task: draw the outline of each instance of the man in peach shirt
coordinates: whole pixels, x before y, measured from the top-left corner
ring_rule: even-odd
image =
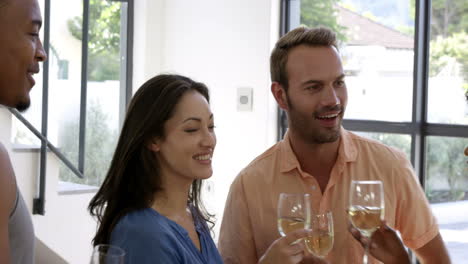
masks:
[[[405,245],[413,250],[422,263],[450,263],[447,251],[441,238],[436,221],[410,163],[402,152],[374,141],[360,137],[343,129],[341,125],[347,102],[347,92],[341,60],[338,51],[334,32],[324,28],[308,28],[302,27],[289,32],[278,41],[271,55],[271,91],[279,106],[287,112],[289,129],[284,138],[253,161],[240,173],[232,184],[226,204],[219,241],[219,249],[225,263],[255,264],[273,242],[280,237],[277,227],[277,202],[280,193],[307,193],[311,195],[314,213],[333,212],[335,239],[333,248],[326,258],[329,263],[361,263],[364,251],[348,230],[347,205],[351,180],[381,180],[384,184],[385,208],[385,220],[390,227],[399,231]],[[302,261],[313,264],[315,260],[306,258]],[[375,259],[370,257],[370,263],[380,263]]]

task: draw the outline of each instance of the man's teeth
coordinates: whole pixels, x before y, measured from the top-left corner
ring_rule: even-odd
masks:
[[[329,119],[334,118],[338,116],[338,114],[333,114],[329,115],[320,116],[317,118],[324,119]]]
[[[209,154],[205,155],[197,156],[194,158],[197,160],[209,160],[211,159],[211,155]]]

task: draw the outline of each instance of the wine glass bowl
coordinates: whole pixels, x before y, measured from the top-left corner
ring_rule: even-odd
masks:
[[[310,225],[310,199],[309,194],[299,194],[281,193],[279,197],[278,204],[278,230],[282,237],[293,231],[301,229],[309,229]]]
[[[374,231],[380,227],[381,222],[382,208],[376,207],[354,205],[356,206],[351,206],[348,210],[348,214],[353,225],[357,229],[366,237],[370,237]]]
[[[351,184],[349,194],[349,205],[347,211],[350,220],[353,226],[358,229],[362,236],[370,238],[375,231],[380,227],[384,214],[384,200],[383,183],[380,181],[352,181]],[[365,246],[364,251],[363,263],[367,264],[367,256],[368,248]]]
[[[322,214],[313,215],[311,219],[311,223],[312,235],[307,237],[304,241],[307,249],[310,253],[320,258],[324,258],[331,250],[333,248],[334,238],[334,234],[333,217],[331,212],[327,212]]]

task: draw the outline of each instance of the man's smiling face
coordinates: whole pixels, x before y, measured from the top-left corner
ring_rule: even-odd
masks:
[[[39,72],[39,62],[46,60],[46,54],[39,38],[39,31],[42,24],[42,20],[39,6],[37,0],[0,0],[0,53],[2,60],[0,67],[0,104],[16,108],[20,111],[28,108],[30,104],[29,92],[35,83],[32,75]]]

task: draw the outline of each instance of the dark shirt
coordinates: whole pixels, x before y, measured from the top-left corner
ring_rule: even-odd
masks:
[[[35,238],[32,220],[28,209],[18,188],[17,189],[15,206],[10,216],[8,225],[9,245],[10,249],[11,263],[18,263],[25,264],[34,263]]]

